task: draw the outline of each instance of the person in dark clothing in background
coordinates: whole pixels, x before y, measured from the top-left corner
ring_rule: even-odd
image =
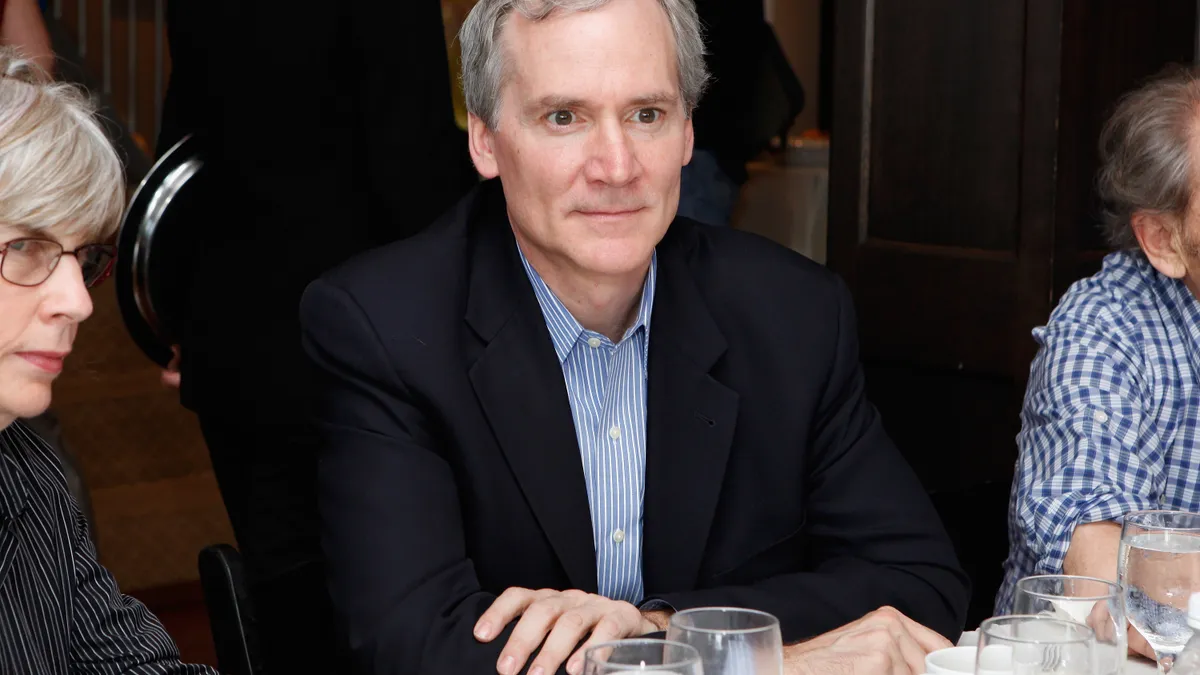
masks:
[[[159,156],[190,133],[204,140],[207,162],[187,208],[197,240],[191,259],[178,261],[180,273],[190,280],[184,292],[191,319],[163,382],[180,385],[182,403],[197,413],[222,495],[245,562],[264,657],[272,672],[335,672],[335,643],[320,553],[315,498],[316,459],[306,414],[308,378],[300,348],[297,307],[303,287],[325,270],[356,252],[418,232],[475,183],[464,134],[454,124],[445,40],[439,0],[396,1],[376,0],[301,6],[293,0],[168,2],[168,37],[173,65],[158,144]]]
[[[770,25],[765,21],[763,0],[696,0],[696,8],[705,30],[706,63],[713,78],[694,114],[695,149],[691,162],[683,168],[679,214],[711,225],[729,225],[743,184],[748,178],[746,164],[766,148],[770,138],[789,125],[803,107],[803,91],[782,54]]]

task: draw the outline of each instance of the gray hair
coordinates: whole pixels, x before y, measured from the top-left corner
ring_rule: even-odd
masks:
[[[8,46],[0,48],[0,223],[21,226],[35,232],[54,232],[60,235],[79,236],[85,241],[102,241],[112,235],[118,227],[125,205],[125,178],[121,161],[96,116],[94,103],[76,86],[53,81],[46,72]]]
[[[1097,178],[1097,187],[1102,206],[1102,221],[1105,234],[1111,245],[1119,249],[1136,249],[1138,245],[1131,224],[1132,217],[1139,212],[1168,214],[1182,221],[1190,205],[1193,171],[1190,141],[1197,133],[1197,121],[1200,114],[1200,73],[1194,68],[1175,67],[1123,97],[1102,130],[1099,143],[1101,164]]]
[[[591,11],[608,4],[611,0],[480,0],[469,13],[459,32],[462,55],[462,80],[467,110],[481,119],[493,130],[498,126],[500,91],[505,79],[504,57],[499,46],[502,29],[513,10],[532,21],[542,21],[555,11],[572,12]],[[670,23],[675,43],[679,86],[686,113],[690,116],[707,85],[709,74],[704,61],[705,50],[700,23],[693,0],[658,0]]]

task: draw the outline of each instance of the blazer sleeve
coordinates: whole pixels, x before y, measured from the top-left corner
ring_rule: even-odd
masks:
[[[71,672],[78,675],[108,675],[118,673],[130,675],[219,675],[208,666],[181,664],[177,647],[160,622],[140,601],[120,593],[112,576],[98,561],[81,514],[71,505],[75,523],[72,546],[75,584],[73,601],[69,660]]]
[[[482,590],[466,550],[456,485],[450,466],[438,452],[430,420],[389,362],[383,344],[362,309],[346,291],[321,279],[309,286],[301,303],[302,342],[317,371],[316,423],[323,448],[319,472],[319,492],[324,550],[327,560],[331,597],[358,672],[410,675],[495,672],[497,661],[515,623],[489,643],[478,643],[471,634],[475,623],[496,597]]]
[[[936,511],[915,475],[883,430],[878,413],[865,396],[852,301],[843,283],[837,281],[837,338],[830,376],[818,410],[814,435],[808,448],[806,559],[797,561],[797,570],[750,585],[664,594],[660,598],[677,609],[722,605],[755,607],[779,616],[789,642],[809,637],[854,620],[881,606],[891,606],[954,641],[962,632],[969,595],[969,583]]]

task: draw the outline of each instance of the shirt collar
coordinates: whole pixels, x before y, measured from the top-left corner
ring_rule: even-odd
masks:
[[[1160,287],[1164,287],[1167,300],[1167,310],[1169,314],[1178,317],[1190,339],[1188,346],[1190,351],[1195,357],[1195,351],[1200,348],[1200,302],[1186,285],[1182,279],[1169,278],[1157,271],[1143,256],[1136,260],[1136,264],[1142,266],[1146,274],[1150,275],[1159,280]]]
[[[564,362],[580,338],[586,331],[557,297],[529,262],[518,244],[521,262],[532,285],[550,333],[554,348],[560,363]],[[650,327],[656,283],[657,261],[657,251],[652,254],[651,263],[643,286],[640,305],[635,321],[622,338],[622,342],[641,330],[648,336]],[[644,360],[647,353],[644,348],[643,355]]]

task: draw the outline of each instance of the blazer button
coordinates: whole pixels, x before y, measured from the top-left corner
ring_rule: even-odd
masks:
[[[625,532],[621,529],[616,529],[612,534],[612,541],[617,544],[621,544],[625,539]]]

